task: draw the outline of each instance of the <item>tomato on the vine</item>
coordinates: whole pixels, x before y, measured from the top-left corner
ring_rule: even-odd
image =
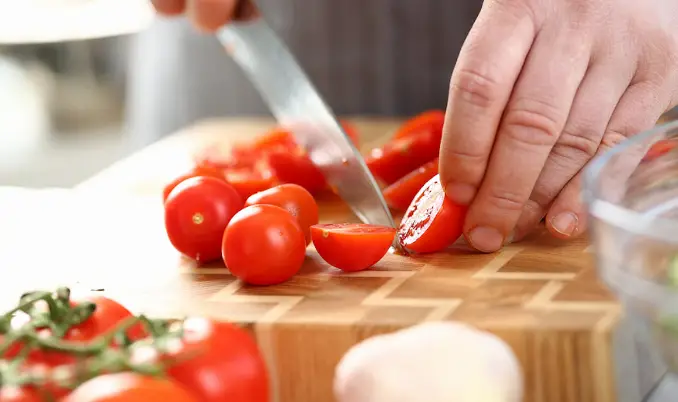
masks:
[[[105,374],[94,378],[82,384],[60,401],[65,402],[145,402],[152,401],[175,402],[195,402],[200,401],[180,385],[167,379],[152,377],[129,372],[125,373]]]
[[[246,200],[245,206],[261,204],[265,204],[278,206],[286,210],[296,218],[305,234],[307,246],[311,242],[310,231],[311,226],[318,223],[319,217],[318,206],[314,198],[307,190],[300,186],[295,184],[283,184],[255,194]]]
[[[178,251],[200,263],[216,260],[221,257],[221,240],[225,229],[230,220],[244,205],[243,199],[233,187],[225,181],[209,177],[194,177],[186,180],[179,184],[170,194],[165,204],[165,226],[170,242]]]
[[[290,183],[300,185],[310,192],[315,193],[326,188],[327,184],[326,180],[323,174],[303,150],[299,149],[295,152],[285,151],[276,151],[272,152],[267,155],[267,161],[275,175],[281,183]]]
[[[380,179],[387,184],[392,184],[410,172],[414,170],[437,157],[439,152],[439,141],[434,133],[427,131],[422,131],[402,138],[396,139],[386,144],[382,147],[373,150],[365,160],[368,167],[375,177]]]
[[[273,205],[253,205],[245,208],[239,212],[232,218],[223,235],[222,255],[227,267],[233,275],[246,283],[254,285],[271,285],[281,283],[289,279],[299,271],[305,258],[306,241],[303,230],[295,218],[283,208]]]
[[[376,264],[388,251],[395,237],[396,229],[386,226],[351,223],[343,224],[318,224],[311,227],[313,243],[319,255],[329,264],[344,271],[351,272],[364,270]]]
[[[383,195],[388,205],[392,208],[399,210],[406,210],[420,189],[432,178],[438,173],[438,167],[439,161],[436,157],[434,160],[425,164],[413,171],[403,177],[383,190]]]
[[[447,247],[461,236],[467,208],[456,204],[449,200],[446,196],[438,175],[436,175],[424,185],[415,197],[402,219],[398,232],[400,242],[406,250],[421,253],[437,252]]]
[[[230,323],[211,320],[200,317],[185,319],[183,326],[183,335],[182,347],[178,353],[178,363],[170,366],[167,372],[170,378],[183,386],[202,402],[268,402],[270,398],[269,378],[264,360],[256,343],[246,331]]]
[[[445,112],[442,110],[430,110],[421,113],[409,119],[402,124],[395,133],[393,137],[395,139],[401,139],[423,131],[434,133],[438,140],[439,143],[442,138],[442,133],[445,117]]]

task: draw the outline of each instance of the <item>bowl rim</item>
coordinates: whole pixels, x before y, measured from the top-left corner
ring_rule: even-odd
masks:
[[[678,120],[656,126],[652,129],[640,133],[629,138],[593,159],[591,163],[584,169],[582,192],[583,199],[588,208],[589,215],[603,221],[607,224],[627,232],[674,243],[678,243],[678,220],[671,218],[665,218],[658,220],[648,214],[642,214],[614,203],[601,199],[599,190],[596,185],[597,179],[613,157],[636,145],[640,144],[669,131],[678,130]]]

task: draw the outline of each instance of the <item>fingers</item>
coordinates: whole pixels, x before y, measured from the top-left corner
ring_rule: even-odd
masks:
[[[238,0],[188,0],[186,10],[189,20],[200,30],[207,32],[213,32],[228,22],[233,19],[234,15],[237,10]]]
[[[612,116],[597,152],[598,156],[632,135],[639,133],[653,127],[661,115],[667,108],[664,93],[657,85],[644,81],[630,86],[620,100]],[[583,170],[574,179],[569,182],[554,201],[546,216],[546,227],[555,236],[561,238],[571,238],[579,235],[586,230],[586,212],[581,197],[581,187]],[[615,180],[619,180],[616,186],[621,186],[626,179],[631,175],[643,155],[641,148],[635,158],[628,156],[619,160],[623,165],[615,166]],[[615,186],[615,183],[606,183],[606,186]]]
[[[487,1],[484,6],[462,49],[450,82],[450,89],[440,156],[440,177],[449,198],[465,206],[470,203],[483,177],[502,114],[536,33],[535,23],[528,12],[517,12],[514,6],[506,6],[502,3]]]
[[[178,15],[184,12],[186,5],[186,0],[151,0],[152,4],[158,13],[168,16]]]
[[[550,205],[560,192],[568,183],[596,153],[608,124],[617,104],[631,81],[634,73],[632,66],[623,71],[623,67],[629,63],[617,63],[617,60],[611,59],[602,63],[593,64],[589,69],[585,78],[578,90],[566,124],[561,135],[552,150],[538,178],[529,200],[526,203],[516,226],[514,240],[519,240],[532,231],[546,214]],[[574,228],[564,218],[560,221],[563,236],[568,236],[568,232]],[[618,73],[617,77],[611,76],[611,71]]]
[[[488,169],[477,195],[470,207],[466,220],[465,231],[469,243],[479,251],[492,252],[501,248],[513,230],[526,202],[530,195],[545,163],[565,124],[575,96],[589,64],[590,48],[584,36],[573,29],[568,29],[556,23],[551,29],[540,32],[532,48],[505,112],[492,153]]]

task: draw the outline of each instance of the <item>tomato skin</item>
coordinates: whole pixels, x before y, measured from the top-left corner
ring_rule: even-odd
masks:
[[[363,224],[348,223],[346,224],[318,224],[311,227],[311,233],[314,245],[319,254],[328,264],[347,272],[362,271],[376,264],[388,251],[396,235],[396,229],[386,226]]]
[[[404,248],[410,251],[418,253],[430,253],[443,250],[461,236],[467,207],[455,204],[446,197],[438,175],[436,175],[424,185],[415,197],[405,214],[398,230],[399,239]]]
[[[302,265],[305,258],[306,243],[303,231],[295,218],[284,209],[273,205],[253,205],[245,208],[235,215],[224,232],[222,247],[222,255],[227,267],[232,274],[244,282],[253,285],[274,285],[288,280],[298,272]]]
[[[310,227],[318,223],[319,219],[318,205],[313,197],[307,190],[300,186],[295,184],[282,184],[261,192],[254,194],[246,200],[245,206],[257,205],[261,204],[274,205],[284,209],[294,216],[304,232],[306,240],[306,245],[310,244],[311,239],[310,232]]]
[[[195,177],[180,183],[170,194],[165,204],[165,226],[170,241],[176,250],[200,263],[218,260],[221,256],[221,240],[224,230],[231,219],[244,205],[243,199],[232,186],[225,181],[209,177]]]
[[[267,161],[272,170],[281,183],[287,183],[296,184],[304,188],[311,193],[316,193],[326,188],[327,184],[325,177],[319,169],[315,166],[311,160],[301,149],[296,152],[286,152],[278,151],[272,152],[267,155]]]
[[[660,140],[653,144],[642,159],[643,162],[652,160],[657,158],[671,151],[678,146],[678,142],[674,139],[671,140],[668,139],[664,140]]]
[[[383,190],[383,195],[389,207],[399,210],[406,210],[420,189],[432,178],[438,173],[439,158],[433,160],[423,165],[392,184]]]
[[[258,162],[255,168],[238,168],[226,169],[224,173],[227,182],[233,186],[239,194],[243,200],[258,192],[266,190],[272,187],[277,183],[277,179],[264,163]]]
[[[195,402],[199,401],[181,386],[169,380],[144,376],[133,373],[117,373],[98,376],[82,384],[71,393],[60,401],[65,402],[145,402],[152,401],[175,402]]]
[[[430,110],[421,113],[409,119],[402,124],[393,136],[394,139],[401,139],[420,132],[425,131],[434,133],[435,137],[438,138],[438,143],[442,138],[442,133],[445,117],[445,112],[442,110]]]
[[[223,170],[210,166],[204,165],[202,166],[196,166],[190,171],[178,177],[171,182],[166,185],[163,190],[163,202],[167,202],[166,201],[169,195],[174,188],[181,183],[186,180],[195,177],[213,177],[219,179],[225,180]]]
[[[233,324],[195,317],[186,320],[184,326],[184,338],[181,352],[194,357],[186,360],[182,360],[168,369],[168,375],[174,381],[182,385],[202,402],[268,402],[271,396],[267,367],[256,343],[248,333]]]
[[[406,137],[394,140],[386,144],[381,148],[374,149],[366,159],[366,163],[373,175],[389,185],[392,184],[412,171],[436,158],[439,152],[439,142],[435,134],[427,131],[422,131]]]

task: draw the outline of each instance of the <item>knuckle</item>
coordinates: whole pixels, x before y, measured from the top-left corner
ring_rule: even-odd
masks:
[[[492,191],[488,196],[486,201],[494,208],[503,211],[522,211],[526,201],[521,195],[513,191],[501,189]]]
[[[486,73],[482,73],[477,70],[467,68],[463,68],[453,73],[450,83],[450,93],[470,104],[479,108],[487,108],[496,102],[496,91],[498,87],[498,81]]]
[[[529,100],[525,99],[514,103],[507,111],[504,118],[504,128],[507,135],[517,142],[524,143],[528,145],[538,146],[553,145],[556,141],[559,135],[560,129],[560,114],[554,106],[547,102],[535,100]]]
[[[603,152],[612,148],[619,144],[631,136],[643,130],[642,129],[638,130],[633,129],[629,127],[618,129],[608,129],[606,133],[604,134],[599,148],[599,152]]]
[[[587,161],[595,155],[598,149],[600,135],[595,130],[585,129],[566,129],[563,132],[556,144],[552,150],[552,154],[556,155],[563,158],[578,161]]]

